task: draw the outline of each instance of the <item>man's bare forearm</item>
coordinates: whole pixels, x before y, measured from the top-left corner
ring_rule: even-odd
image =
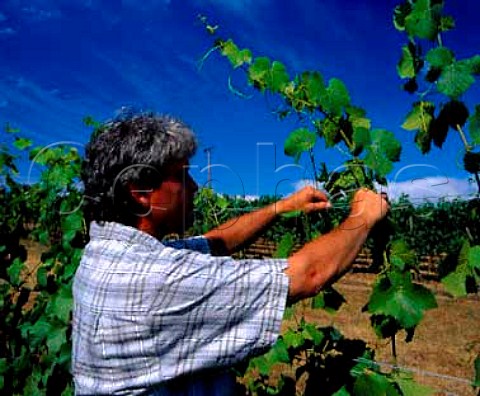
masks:
[[[288,197],[278,201],[261,209],[255,211],[233,219],[205,234],[209,241],[214,254],[229,254],[239,249],[247,243],[251,241],[265,230],[275,219],[280,214],[298,210],[308,213],[325,209],[331,206],[326,195],[322,192],[310,186],[307,186]]]
[[[307,297],[314,296],[326,285],[334,281],[348,269],[356,257],[367,237],[370,229],[380,220],[385,217],[389,209],[389,205],[384,196],[364,188],[356,192],[351,202],[351,209],[349,217],[336,229],[310,242],[288,259],[289,265],[285,272],[290,277],[289,296],[291,302]]]
[[[364,220],[359,217],[349,217],[337,228],[331,232],[319,237],[307,244],[296,253],[289,258],[289,266],[286,271],[287,275],[290,275],[290,282],[289,295],[292,302],[303,298],[312,296],[318,293],[323,287],[337,279],[341,275],[348,269],[359,252],[368,235],[369,230],[367,225]]]
[[[269,205],[265,207],[235,218],[230,220],[216,228],[208,232],[204,235],[209,241],[213,251],[216,254],[230,254],[242,248],[244,245],[253,240],[267,228],[276,218],[279,211],[283,210],[280,201]]]

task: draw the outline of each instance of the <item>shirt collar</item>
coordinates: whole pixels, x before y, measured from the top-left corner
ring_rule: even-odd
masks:
[[[164,246],[159,240],[149,234],[148,234],[133,227],[114,222],[104,222],[100,223],[93,221],[90,225],[90,239],[104,239],[125,242],[131,244],[139,244],[146,245],[154,249],[163,248]]]

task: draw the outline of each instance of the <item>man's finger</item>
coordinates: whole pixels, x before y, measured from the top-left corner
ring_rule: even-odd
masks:
[[[306,211],[309,212],[321,210],[329,208],[333,207],[331,206],[333,205],[329,202],[331,201],[322,201],[324,202],[319,202],[311,203],[306,206]]]
[[[318,201],[327,201],[329,200],[328,196],[324,193],[318,190],[315,190],[313,198]]]

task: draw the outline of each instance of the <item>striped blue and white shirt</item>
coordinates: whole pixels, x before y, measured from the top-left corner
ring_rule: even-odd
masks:
[[[235,260],[229,257],[215,257],[209,254],[209,245],[205,238],[199,237],[166,243],[134,228],[115,223],[91,223],[90,240],[86,247],[74,280],[73,293],[74,298],[72,367],[77,395],[135,395],[140,394],[163,395],[230,395],[233,384],[224,370],[251,355],[262,353],[275,342],[279,334],[288,292],[288,278],[284,272],[287,262],[283,259],[249,260]]]

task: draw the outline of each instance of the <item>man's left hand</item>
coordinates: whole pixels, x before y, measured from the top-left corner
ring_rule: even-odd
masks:
[[[277,213],[285,213],[299,210],[308,213],[326,209],[332,206],[326,194],[323,192],[311,186],[307,186],[286,198],[278,202],[277,203]]]

